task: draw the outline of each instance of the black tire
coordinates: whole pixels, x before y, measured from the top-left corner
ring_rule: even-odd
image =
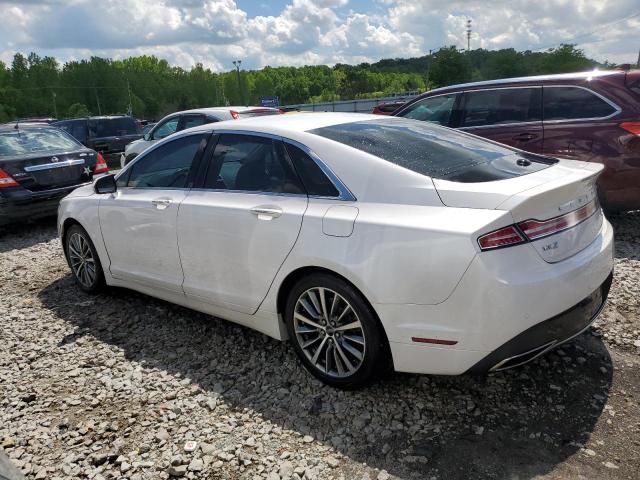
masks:
[[[285,319],[290,339],[296,353],[307,370],[323,382],[331,386],[343,389],[355,389],[372,383],[382,374],[388,371],[388,347],[375,313],[357,290],[344,280],[330,274],[316,273],[303,278],[294,285],[288,296],[285,309]],[[320,291],[325,297],[325,314],[320,313],[320,309],[312,308],[316,304],[320,304]],[[324,349],[318,356],[313,345]],[[357,322],[361,326],[343,330],[348,325],[355,325]],[[310,340],[317,343],[304,349],[303,344],[309,345]],[[338,320],[343,309],[348,312]],[[315,294],[316,302],[312,301],[310,294]],[[307,321],[301,321],[300,316],[301,312]],[[329,308],[329,303],[336,304],[335,308]],[[353,339],[364,340],[363,345]],[[317,327],[305,322],[311,320]],[[331,317],[331,322],[327,321],[324,317]],[[362,358],[352,354],[358,352]],[[324,372],[322,366],[317,363],[324,363]],[[317,356],[316,364],[312,359]],[[352,310],[346,310],[347,304]]]
[[[77,285],[84,291],[88,293],[96,293],[102,290],[105,286],[104,273],[96,249],[87,232],[80,225],[76,224],[70,227],[65,235],[65,254],[75,280]],[[79,252],[84,255],[84,268],[79,268],[76,256],[79,249],[84,251]],[[77,244],[79,236],[86,244],[81,242],[82,248]],[[89,275],[93,271],[94,275]]]

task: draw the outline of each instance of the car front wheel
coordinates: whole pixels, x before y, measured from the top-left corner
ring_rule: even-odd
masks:
[[[86,231],[79,225],[74,225],[69,228],[65,238],[65,249],[70,266],[76,282],[81,289],[89,293],[94,293],[102,289],[105,283],[104,276],[100,261],[94,246]]]
[[[341,279],[327,274],[313,274],[299,281],[293,288],[288,298],[285,315],[289,335],[298,356],[307,370],[326,384],[345,389],[361,387],[374,381],[378,374],[385,370],[386,356],[385,341],[374,313],[362,296],[353,286]]]

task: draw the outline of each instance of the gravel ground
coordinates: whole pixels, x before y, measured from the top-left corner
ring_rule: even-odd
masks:
[[[374,386],[357,392],[344,392],[325,387],[303,371],[290,347],[247,329],[129,291],[114,289],[98,296],[87,296],[75,287],[61,252],[53,222],[13,228],[0,235],[0,446],[29,479],[163,479],[178,477],[197,479],[322,478],[366,479],[567,478],[640,478],[640,213],[614,216],[617,254],[615,280],[608,307],[594,329],[558,350],[523,368],[481,378],[393,375]]]

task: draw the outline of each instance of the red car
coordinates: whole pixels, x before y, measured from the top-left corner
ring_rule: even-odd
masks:
[[[388,102],[379,104],[374,107],[372,111],[373,114],[386,115],[391,115],[394,111],[403,106],[406,103],[402,101],[396,101],[392,102]]]
[[[505,79],[457,85],[432,90],[409,102],[392,115],[433,122],[459,129],[531,152],[548,156],[603,163],[605,167],[599,181],[599,193],[601,202],[608,211],[622,211],[640,209],[640,70],[614,70]]]

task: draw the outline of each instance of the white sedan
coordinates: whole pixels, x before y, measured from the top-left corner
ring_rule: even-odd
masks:
[[[126,145],[124,152],[120,155],[120,164],[122,168],[148,147],[174,133],[201,125],[227,120],[235,120],[260,116],[275,115],[282,113],[279,109],[270,107],[254,107],[230,106],[228,107],[215,107],[201,108],[177,112],[168,115],[155,124],[143,137]]]
[[[61,202],[58,221],[64,252],[80,289],[93,293],[105,285],[125,287],[253,328],[277,339],[289,339],[304,366],[325,383],[344,388],[363,386],[391,365],[396,371],[439,374],[496,371],[525,363],[587,329],[603,307],[611,283],[613,263],[613,233],[597,202],[595,183],[602,165],[551,159],[516,150],[466,134],[424,122],[359,114],[310,113],[214,123],[176,133],[146,150],[116,176],[106,176],[73,192]]]

